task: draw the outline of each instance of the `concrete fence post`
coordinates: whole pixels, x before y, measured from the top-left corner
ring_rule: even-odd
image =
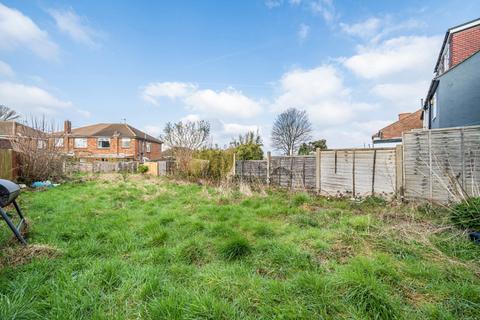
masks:
[[[396,193],[398,196],[403,197],[404,189],[404,175],[403,154],[403,148],[404,148],[401,144],[396,146],[395,153],[395,168]]]
[[[268,185],[270,185],[271,181],[270,180],[271,162],[271,153],[269,150],[267,153],[266,174],[266,180]]]
[[[233,164],[232,168],[233,166],[232,170],[233,176],[236,176],[236,153],[233,153]]]
[[[320,194],[321,192],[321,150],[320,148],[316,148],[316,171],[315,169],[316,177],[315,175],[316,183],[316,190],[317,194]]]

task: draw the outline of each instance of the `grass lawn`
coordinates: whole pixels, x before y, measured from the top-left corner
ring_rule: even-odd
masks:
[[[442,215],[409,206],[389,205],[374,199],[359,203],[270,190],[250,193],[246,190],[230,190],[138,176],[105,175],[83,182],[72,182],[43,192],[25,192],[20,196],[21,205],[30,221],[29,243],[34,244],[30,249],[12,247],[5,223],[0,226],[0,319],[477,319],[480,315],[480,247],[471,243],[455,229],[441,227]]]

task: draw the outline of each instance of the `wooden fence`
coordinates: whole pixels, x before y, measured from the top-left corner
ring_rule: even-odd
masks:
[[[15,180],[17,177],[17,173],[18,167],[17,156],[16,152],[11,149],[0,149],[0,179]]]
[[[235,168],[235,174],[241,179],[260,182],[295,189],[302,189],[311,190],[324,195],[345,195],[354,196],[380,195],[388,197],[393,196],[397,189],[397,184],[401,184],[397,178],[397,166],[401,166],[400,158],[395,155],[402,152],[400,148],[385,148],[383,149],[359,149],[317,150],[316,154],[311,156],[273,157],[268,154],[266,160],[244,161],[236,161]]]
[[[326,195],[343,195],[354,196],[376,195],[389,196],[397,194],[408,200],[425,200],[443,203],[458,201],[463,199],[463,195],[480,196],[480,125],[469,127],[426,130],[415,130],[403,135],[403,144],[395,148],[377,149],[349,149],[317,151],[316,156],[273,157],[267,156],[267,160],[247,161],[236,161],[235,172],[240,179],[258,181],[290,188],[311,190]]]
[[[458,201],[462,191],[471,196],[480,196],[480,126],[414,131],[404,134],[403,140],[404,148],[404,180],[405,196],[409,199],[427,199],[440,202]]]

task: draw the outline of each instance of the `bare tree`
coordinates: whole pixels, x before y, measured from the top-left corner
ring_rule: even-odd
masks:
[[[4,105],[0,105],[0,121],[8,121],[18,119],[20,116],[17,112]]]
[[[42,181],[50,179],[57,179],[63,176],[63,166],[64,156],[62,151],[63,147],[63,138],[55,138],[52,134],[56,129],[54,123],[49,121],[44,118],[34,118],[32,117],[27,125],[19,125],[17,134],[12,140],[13,149],[19,154],[19,178],[26,183],[30,183],[34,181]]]
[[[273,147],[287,155],[292,155],[296,153],[300,145],[307,142],[311,137],[312,127],[305,110],[301,111],[294,108],[289,108],[289,109],[277,116],[272,129],[272,143]]]
[[[194,151],[199,149],[205,146],[208,140],[210,133],[210,124],[206,121],[202,120],[192,122],[190,121],[174,123],[167,123],[164,129],[164,132],[161,138],[168,147],[172,148],[174,154],[180,169],[183,172],[187,172]]]

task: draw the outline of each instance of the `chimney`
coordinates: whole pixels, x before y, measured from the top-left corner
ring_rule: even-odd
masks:
[[[412,114],[410,113],[400,113],[398,116],[399,120],[402,120]]]
[[[72,126],[71,121],[67,120],[65,120],[64,123],[64,133],[66,134],[70,134],[71,132]]]

